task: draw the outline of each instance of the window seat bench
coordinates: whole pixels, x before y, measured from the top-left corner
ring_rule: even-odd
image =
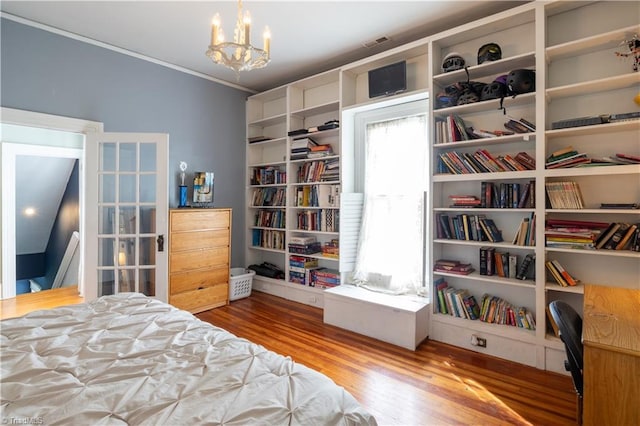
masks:
[[[344,284],[324,291],[324,322],[328,324],[342,328],[411,350],[415,350],[420,343],[427,338],[429,330],[429,303],[427,298],[415,295],[403,295],[397,296],[378,293],[352,285]]]

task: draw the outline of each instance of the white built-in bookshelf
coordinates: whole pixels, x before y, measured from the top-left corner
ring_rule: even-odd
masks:
[[[341,247],[353,243],[345,233],[298,229],[299,217],[321,208],[296,204],[302,187],[318,185],[339,185],[344,194],[353,192],[353,169],[344,159],[351,156],[354,130],[349,119],[357,112],[379,104],[397,103],[430,93],[431,122],[430,153],[429,230],[428,271],[438,259],[455,259],[472,265],[475,271],[467,275],[435,271],[427,274],[431,295],[430,338],[548,370],[564,372],[564,347],[550,329],[544,308],[553,300],[563,299],[582,314],[584,283],[640,289],[640,252],[628,250],[599,250],[547,247],[545,236],[546,220],[640,223],[640,210],[600,208],[601,203],[640,203],[640,164],[546,169],[545,161],[551,154],[568,146],[595,159],[621,153],[640,156],[640,120],[555,129],[553,123],[574,118],[640,111],[633,99],[640,91],[640,72],[634,72],[632,58],[616,57],[615,52],[625,50],[621,42],[640,32],[639,11],[637,2],[560,2],[533,2],[454,28],[335,69],[248,98],[247,105],[247,138],[265,136],[269,140],[247,143],[247,265],[269,261],[285,270],[284,281],[256,276],[253,283],[256,289],[317,306],[323,306],[323,290],[290,282],[288,243],[292,238],[311,235],[324,242],[339,238]],[[530,313],[536,329],[461,318],[439,312],[435,285],[440,279],[455,289],[465,289],[479,302],[486,293]],[[316,159],[291,159],[290,150],[295,136],[287,136],[288,131],[316,126],[332,119],[341,119],[340,128],[309,135],[320,144],[331,144],[335,156],[341,160],[339,180],[332,182],[298,182],[297,169]],[[457,81],[491,82],[498,76],[523,68],[536,71],[536,88],[533,92],[463,105],[440,106],[435,96]],[[535,168],[530,170],[453,174],[439,163],[442,155],[471,155],[484,149],[494,156],[514,156],[523,151],[536,160]],[[437,128],[451,116],[456,116],[475,129],[503,129],[508,118],[525,119],[535,125],[535,132],[451,142],[443,140]],[[452,205],[451,196],[469,194],[480,197],[486,185],[509,188],[530,186],[535,203],[471,208]],[[496,242],[467,238],[445,238],[438,228],[440,216],[490,218],[502,233],[502,241]],[[368,99],[367,71],[402,60],[407,60],[407,91],[387,98]],[[518,266],[528,254],[536,258],[525,279],[480,274],[480,251],[487,248],[514,256]],[[572,181],[580,188],[584,208],[551,208],[546,199],[547,184]],[[548,271],[544,263],[555,259],[580,282],[577,286],[559,286]],[[286,182],[261,184],[250,181],[257,167],[275,169],[286,173]],[[286,199],[280,206],[261,206],[253,204],[254,191],[266,189],[283,193]],[[492,42],[502,46],[502,59],[478,64],[476,57],[479,46]],[[452,51],[465,57],[467,69],[444,73],[441,69],[442,59]],[[346,248],[339,259],[313,255],[323,267],[347,269]],[[255,232],[279,233],[277,248],[255,245]],[[517,243],[517,235],[525,217],[533,226],[532,244]],[[273,210],[285,218],[275,228],[254,221],[257,215],[274,216]],[[487,339],[487,348],[472,345],[472,335]]]

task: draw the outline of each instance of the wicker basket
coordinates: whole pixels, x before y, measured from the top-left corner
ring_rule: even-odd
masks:
[[[252,288],[252,282],[255,271],[243,268],[231,268],[230,272],[229,289],[229,300],[232,301],[250,296]]]

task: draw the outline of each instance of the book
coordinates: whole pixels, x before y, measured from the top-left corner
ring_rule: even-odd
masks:
[[[575,286],[578,284],[578,280],[574,279],[564,268],[560,263],[559,261],[555,260],[551,260],[552,264],[566,282],[569,286]]]
[[[611,250],[615,250],[615,248],[624,236],[626,232],[630,225],[626,223],[619,223],[617,228],[607,241],[603,244],[602,249]]]
[[[559,331],[559,329],[555,321],[552,316],[549,306],[547,305],[545,308],[547,318],[547,322],[550,326],[556,338],[560,336]]]
[[[527,279],[529,270],[533,263],[535,258],[535,255],[530,253],[531,254],[527,254],[519,266],[516,275],[516,279],[524,280]]]
[[[628,227],[628,229],[620,241],[615,247],[615,250],[622,250],[625,248],[638,227],[638,225],[637,224],[633,224]]]

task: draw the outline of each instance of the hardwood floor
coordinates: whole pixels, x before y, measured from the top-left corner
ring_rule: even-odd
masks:
[[[10,318],[20,316],[35,310],[46,309],[50,309],[59,306],[81,303],[84,302],[84,298],[79,295],[77,286],[40,291],[35,293],[28,293],[17,295],[15,298],[0,300],[0,319]]]
[[[198,314],[200,319],[226,329],[325,374],[347,390],[384,425],[575,425],[576,399],[570,377],[544,371],[480,354],[433,341],[426,341],[414,352],[322,323],[322,310],[258,292],[253,292],[249,298],[232,302],[227,306]]]

